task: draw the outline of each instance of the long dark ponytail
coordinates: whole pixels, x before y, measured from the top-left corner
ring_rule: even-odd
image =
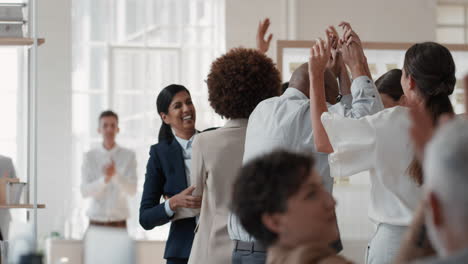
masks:
[[[404,64],[404,69],[407,76],[411,76],[415,82],[418,89],[418,93],[424,100],[426,109],[430,112],[434,126],[442,114],[454,114],[453,107],[448,96],[453,93],[456,81],[455,72],[456,70],[453,58],[449,50],[445,47],[439,44],[432,42],[424,42],[426,43],[415,44],[406,52]],[[422,166],[418,160],[414,158],[408,169],[409,175],[419,184],[423,184],[423,179]]]
[[[168,114],[170,105],[175,95],[180,92],[183,91],[187,92],[190,96],[188,89],[181,85],[171,84],[163,89],[159,94],[156,101],[156,105],[158,114],[161,115],[161,113]],[[158,141],[166,140],[170,142],[173,140],[174,136],[172,132],[171,126],[167,124],[163,121],[161,116],[162,123],[158,135]]]

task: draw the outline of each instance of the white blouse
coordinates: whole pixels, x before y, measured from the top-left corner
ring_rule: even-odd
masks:
[[[353,175],[363,171],[369,170],[371,186],[371,196],[369,212],[370,219],[375,222],[401,226],[408,226],[412,219],[414,210],[416,209],[421,198],[421,190],[408,174],[407,170],[414,157],[413,147],[409,135],[410,123],[408,109],[400,106],[384,110],[376,114],[358,119],[347,118],[340,115],[327,112],[322,115],[321,119],[334,150],[329,156],[329,160],[332,177],[344,177]]]

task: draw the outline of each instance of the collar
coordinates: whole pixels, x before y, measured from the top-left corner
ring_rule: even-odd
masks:
[[[309,98],[302,92],[298,89],[293,87],[288,87],[285,92],[284,92],[282,96],[287,97],[296,97],[294,98],[309,100]]]
[[[101,143],[99,149],[102,151],[106,153],[113,154],[114,154],[120,147],[116,142],[113,148],[109,150],[104,147],[103,143]]]
[[[179,137],[174,134],[174,137],[181,146],[184,149],[188,149],[192,145],[195,135],[198,134],[198,131],[195,131],[194,135],[189,139],[188,140],[184,139],[183,139]]]
[[[248,121],[248,119],[244,118],[239,118],[237,119],[231,119],[227,120],[227,121],[223,127],[228,128],[245,127],[247,127]]]

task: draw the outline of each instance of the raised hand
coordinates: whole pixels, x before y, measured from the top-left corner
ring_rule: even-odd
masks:
[[[343,37],[340,41],[341,45],[342,43],[341,49],[344,63],[350,68],[353,79],[354,79],[360,76],[367,76],[370,78],[372,78],[368,67],[367,60],[364,54],[361,41],[359,37],[347,22],[341,22],[340,25],[344,30]]]
[[[341,41],[342,44],[350,45],[352,41],[353,42],[356,42],[357,44],[362,46],[361,43],[361,41],[359,37],[354,31],[351,26],[348,22],[342,22],[338,25],[344,30],[343,35]]]
[[[192,196],[192,194],[196,187],[194,186],[190,186],[178,194],[173,196],[169,199],[169,205],[171,209],[173,211],[179,208],[191,208],[196,209],[201,207],[202,196]]]
[[[270,25],[270,20],[267,18],[262,21],[260,21],[258,26],[256,40],[257,44],[257,48],[260,52],[265,53],[267,52],[270,46],[270,43],[273,37],[273,34],[269,34],[268,38],[266,39],[265,40],[266,33]]]
[[[336,30],[333,26],[329,26],[326,30],[326,34],[331,48],[331,54],[330,59],[328,63],[327,68],[331,70],[337,78],[339,76],[343,69],[345,69],[345,65],[343,59],[340,49],[341,49],[341,44],[339,36],[337,31]]]
[[[327,37],[325,41],[321,39],[316,40],[315,45],[310,49],[309,66],[309,74],[313,77],[317,77],[321,76],[322,78],[328,64],[331,54],[331,48]]]

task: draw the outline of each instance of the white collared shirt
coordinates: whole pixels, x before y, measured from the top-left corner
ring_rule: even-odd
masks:
[[[187,186],[191,186],[191,180],[190,176],[191,172],[191,166],[192,146],[195,135],[199,133],[196,131],[194,135],[188,140],[177,137],[173,131],[174,137],[175,138],[181,147],[182,149],[182,154],[184,159],[185,169],[186,174]],[[171,209],[169,205],[169,200],[171,199],[168,199],[165,203],[164,207],[165,207],[166,214],[170,217],[172,217],[173,216],[175,212]]]
[[[416,209],[421,198],[421,190],[409,176],[407,170],[414,157],[413,147],[409,135],[410,120],[407,108],[397,106],[360,119],[350,119],[337,114],[327,112],[322,115],[321,119],[325,128],[334,151],[329,157],[330,168],[332,177],[342,177],[351,176],[363,171],[369,171],[371,186],[371,195],[369,211],[369,218],[374,222],[402,226],[408,226],[413,218],[413,213]]]
[[[127,196],[133,196],[136,192],[137,185],[136,156],[133,151],[116,145],[110,150],[105,149],[102,145],[99,147],[91,150],[84,155],[82,167],[82,175],[81,192],[83,196],[92,198],[91,205],[87,213],[90,220],[106,222],[126,220],[129,216]],[[107,184],[105,182],[105,174],[104,170],[107,165],[111,163],[112,159],[115,163],[116,173]]]
[[[316,152],[313,140],[313,133],[310,114],[310,101],[308,97],[296,88],[290,87],[280,96],[267,99],[259,103],[249,118],[246,134],[245,147],[243,159],[243,165],[257,157],[277,149],[300,153],[313,153],[316,162],[315,168],[322,177],[325,188],[331,193],[334,180],[330,176],[330,171],[327,154]],[[353,80],[351,88],[351,95],[344,95],[341,101],[334,105],[328,104],[328,111],[354,118],[359,118],[366,115],[373,114],[383,109],[383,104],[373,81],[366,76],[361,76]],[[236,216],[230,213],[228,228],[231,240],[252,241],[253,239],[241,226]]]

